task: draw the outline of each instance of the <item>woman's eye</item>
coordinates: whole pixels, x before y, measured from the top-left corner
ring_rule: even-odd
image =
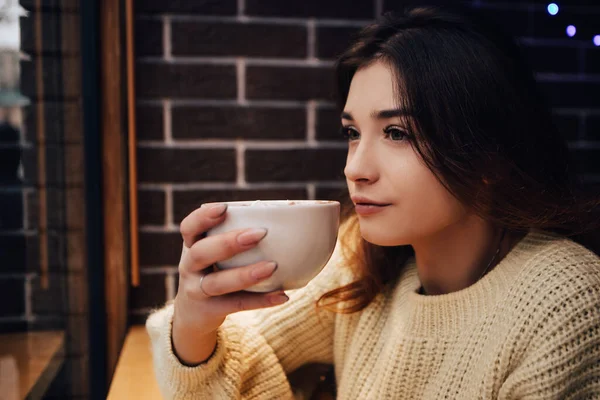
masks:
[[[392,141],[402,141],[407,139],[409,134],[405,131],[397,127],[389,127],[384,130],[384,132],[388,138],[389,137]]]
[[[349,127],[341,127],[340,131],[341,131],[342,136],[348,140],[352,141],[357,139],[360,138],[360,133],[353,128]]]

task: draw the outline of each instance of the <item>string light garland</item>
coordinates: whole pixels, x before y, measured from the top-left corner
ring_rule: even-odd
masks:
[[[552,16],[556,16],[560,12],[560,8],[558,4],[554,3],[549,3],[546,8],[549,15]],[[575,25],[568,25],[565,30],[567,36],[573,38],[577,33],[577,29]],[[600,47],[600,34],[598,34],[593,36],[592,41],[595,46]]]

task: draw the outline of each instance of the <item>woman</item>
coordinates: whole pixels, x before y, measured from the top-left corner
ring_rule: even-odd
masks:
[[[226,207],[200,207],[180,224],[184,242],[177,299],[147,319],[158,379],[165,398],[248,399],[293,399],[288,375],[305,364],[322,363],[334,365],[338,399],[576,399],[600,397],[600,262],[592,235],[599,227],[597,200],[585,200],[570,172],[565,143],[556,130],[515,44],[479,19],[430,8],[417,8],[399,17],[389,15],[365,29],[337,63],[342,132],[349,142],[345,175],[353,203],[340,232],[341,241],[326,269],[305,288],[291,292],[289,302],[285,293],[254,294],[240,291],[271,275],[276,266],[265,262],[234,270],[207,273],[212,264],[255,246],[267,233],[256,229],[199,239],[203,232],[226,219]]]

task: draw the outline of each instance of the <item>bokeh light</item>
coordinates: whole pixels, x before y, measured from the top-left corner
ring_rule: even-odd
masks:
[[[593,42],[595,46],[600,46],[600,35],[595,35],[593,39]]]
[[[576,32],[576,27],[573,25],[569,25],[566,29],[566,34],[570,37],[571,37],[575,36]]]
[[[555,3],[551,3],[547,6],[547,10],[550,15],[557,15],[559,11],[559,8],[557,4]]]

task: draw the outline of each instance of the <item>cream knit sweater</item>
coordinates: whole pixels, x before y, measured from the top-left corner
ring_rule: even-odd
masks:
[[[416,293],[420,285],[414,259],[407,264],[396,286],[378,295],[370,305],[360,312],[347,315],[315,310],[315,301],[322,293],[352,280],[337,249],[328,265],[306,288],[290,292],[290,301],[275,308],[240,313],[230,316],[219,330],[217,349],[207,362],[197,367],[184,367],[172,353],[171,338],[172,304],[152,314],[146,322],[151,339],[155,370],[163,396],[168,399],[293,399],[293,394],[287,374],[308,363],[328,363],[334,365],[339,399],[600,399],[600,262],[597,256],[570,240],[539,231],[532,231],[485,277],[473,285],[460,291],[440,296],[424,296]]]

